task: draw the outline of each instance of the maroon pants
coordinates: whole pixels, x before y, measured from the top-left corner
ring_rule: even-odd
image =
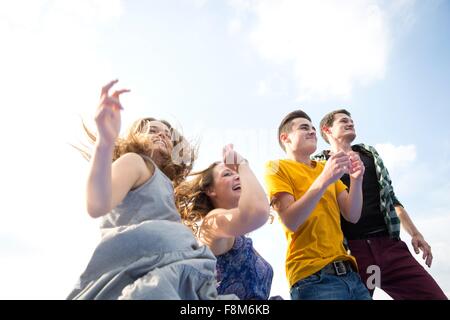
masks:
[[[400,240],[394,240],[389,237],[379,237],[361,240],[349,240],[348,242],[351,253],[357,260],[360,275],[363,282],[367,285],[367,279],[373,275],[369,266],[374,265],[380,267],[380,287],[395,300],[425,300],[432,299],[437,300],[448,299],[436,282],[411,254],[406,244]],[[369,289],[372,296],[374,289]]]

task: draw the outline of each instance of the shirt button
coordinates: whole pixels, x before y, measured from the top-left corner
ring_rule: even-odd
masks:
[[[368,238],[367,242],[370,246],[371,243],[371,240],[369,239]]]

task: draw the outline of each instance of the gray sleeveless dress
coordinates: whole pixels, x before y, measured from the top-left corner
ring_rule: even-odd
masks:
[[[154,174],[146,183],[134,190],[130,191],[121,203],[102,219],[102,240],[95,250],[92,257],[74,290],[69,294],[68,299],[181,299],[185,300],[228,299],[236,299],[235,295],[221,296],[217,295],[215,275],[216,260],[209,248],[198,243],[190,229],[182,224],[180,216],[175,206],[172,182],[155,166]]]

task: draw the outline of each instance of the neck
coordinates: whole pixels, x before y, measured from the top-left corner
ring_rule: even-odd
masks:
[[[287,159],[302,163],[309,165],[311,165],[311,163],[310,154],[308,154],[297,152],[293,152],[292,150],[288,150],[287,153]]]
[[[333,140],[335,141],[330,141],[331,149],[330,151],[333,153],[337,153],[338,152],[343,151],[346,153],[352,151],[351,147],[351,143],[347,141],[343,140]]]
[[[219,208],[228,210],[231,209],[237,208],[239,205],[239,201],[236,201],[234,204],[234,201],[217,201],[217,199],[211,199],[214,208]]]

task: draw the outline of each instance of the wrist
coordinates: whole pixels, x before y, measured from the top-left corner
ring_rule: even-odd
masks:
[[[320,175],[314,182],[318,188],[322,189],[326,189],[331,183],[325,176],[321,175]]]
[[[95,144],[95,149],[102,152],[110,152],[112,153],[114,149],[115,145],[112,143],[111,143],[98,139]]]
[[[357,177],[359,178],[353,178],[350,174],[350,182],[351,180],[353,184],[354,183],[361,184],[362,185],[363,180],[363,176]]]
[[[420,232],[416,231],[417,232],[413,232],[411,235],[411,237],[419,237],[423,238],[423,236]]]

